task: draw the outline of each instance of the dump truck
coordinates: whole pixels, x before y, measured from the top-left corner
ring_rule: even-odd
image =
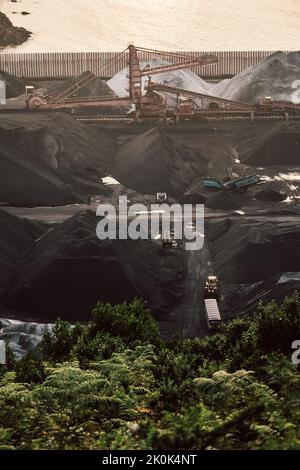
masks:
[[[210,275],[205,282],[204,287],[204,298],[207,299],[214,298],[219,300],[220,296],[220,284],[218,279],[217,276],[211,275]]]
[[[221,323],[221,317],[217,301],[215,298],[208,298],[204,300],[206,317],[208,328],[210,331],[214,331],[218,329]]]
[[[221,321],[221,316],[219,311],[218,302],[220,298],[220,285],[218,277],[214,275],[209,275],[206,280],[204,286],[204,297],[205,311],[207,323],[209,331],[213,331],[217,329],[220,325]]]

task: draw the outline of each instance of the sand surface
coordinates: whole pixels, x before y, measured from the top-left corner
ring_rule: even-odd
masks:
[[[22,26],[33,32],[32,37],[16,51],[93,51],[97,50],[118,51],[124,50],[130,42],[142,46],[164,50],[294,50],[299,47],[300,39],[299,21],[300,13],[300,5],[298,0],[254,0],[250,2],[246,0],[139,0],[73,0],[64,1],[60,0],[21,0],[17,3],[13,3],[8,0],[0,0],[0,9],[9,16],[16,26]],[[31,13],[25,16],[21,15],[22,10]]]

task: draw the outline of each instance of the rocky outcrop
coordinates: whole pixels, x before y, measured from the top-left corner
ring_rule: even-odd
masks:
[[[9,19],[4,13],[0,12],[0,47],[15,46],[23,43],[30,37],[31,33],[22,27],[15,27]]]

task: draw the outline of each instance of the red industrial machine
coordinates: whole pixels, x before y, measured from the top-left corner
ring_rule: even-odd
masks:
[[[166,109],[166,103],[162,95],[151,89],[144,95],[142,91],[142,78],[146,76],[150,76],[180,69],[217,63],[218,58],[211,55],[204,55],[200,57],[183,57],[179,54],[172,54],[173,58],[178,58],[178,62],[159,66],[155,68],[147,67],[141,69],[138,52],[145,52],[156,55],[163,56],[170,54],[166,52],[143,48],[130,45],[126,50],[116,56],[113,60],[118,60],[120,55],[127,54],[128,58],[129,72],[129,96],[125,98],[100,97],[82,98],[72,98],[71,96],[81,88],[86,86],[97,77],[90,73],[84,74],[68,89],[54,96],[50,96],[45,89],[35,90],[28,94],[27,105],[29,109],[52,109],[56,110],[60,109],[71,108],[114,106],[127,105],[134,105],[137,115],[157,116],[164,113]],[[109,63],[103,65],[103,71],[111,64]]]
[[[171,53],[129,45],[127,49],[117,55],[110,61],[103,65],[102,73],[114,62],[125,56],[129,67],[128,84],[128,96],[123,98],[116,98],[109,96],[76,98],[72,97],[75,92],[91,83],[97,77],[89,72],[84,73],[66,89],[55,95],[50,95],[46,89],[27,90],[27,107],[32,110],[55,110],[80,108],[132,106],[132,115],[126,119],[134,120],[154,118],[159,119],[166,123],[178,123],[180,119],[240,119],[271,118],[288,119],[292,117],[300,118],[300,105],[279,101],[273,101],[269,96],[254,105],[217,97],[152,82],[151,76],[171,71],[208,65],[216,63],[218,59],[212,55],[205,55],[198,57],[187,57],[177,53],[172,53],[172,58],[176,62],[156,67],[147,66],[141,69],[139,53],[169,58]],[[175,104],[167,103],[166,94],[176,96]],[[145,93],[143,93],[142,80],[147,75],[149,78]],[[124,116],[113,116],[109,119],[124,120]],[[105,116],[100,115],[98,119],[105,120]],[[81,120],[87,120],[87,116],[82,116]]]

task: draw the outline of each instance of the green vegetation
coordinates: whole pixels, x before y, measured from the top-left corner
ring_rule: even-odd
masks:
[[[0,449],[157,449],[300,449],[300,383],[299,366],[293,365],[291,359],[291,343],[300,337],[300,298],[296,295],[279,305],[274,302],[265,306],[260,306],[255,316],[238,318],[227,323],[220,333],[201,339],[174,339],[167,341],[160,339],[157,325],[144,303],[140,301],[115,306],[99,304],[92,313],[90,325],[72,327],[66,322],[59,321],[52,333],[47,333],[39,349],[16,363],[10,355],[8,365],[0,370]]]

